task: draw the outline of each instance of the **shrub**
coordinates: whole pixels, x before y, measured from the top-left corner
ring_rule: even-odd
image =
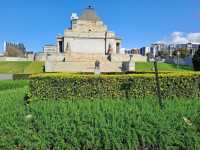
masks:
[[[195,71],[200,71],[200,47],[199,45],[199,49],[198,49],[193,57],[193,67]]]
[[[31,74],[13,74],[13,80],[28,80],[30,75]]]
[[[30,96],[39,98],[43,100],[48,99],[53,99],[57,100],[64,99],[68,100],[85,99],[91,99],[89,100],[98,99],[121,99],[142,98],[156,95],[154,74],[142,74],[120,75],[102,75],[98,76],[92,75],[65,74],[64,74],[43,74],[31,77],[29,86],[30,92]],[[169,98],[182,97],[186,98],[198,97],[200,93],[199,85],[200,83],[200,73],[166,73],[160,75],[161,90],[163,98]]]

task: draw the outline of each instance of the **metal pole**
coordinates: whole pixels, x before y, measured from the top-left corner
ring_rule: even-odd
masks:
[[[106,30],[105,35],[105,40],[104,38],[105,42],[105,56],[107,53],[107,34],[108,34]]]
[[[155,73],[156,85],[156,89],[159,102],[160,108],[162,109],[163,108],[163,104],[161,95],[160,84],[159,80],[158,71],[157,60],[155,60],[154,63]]]
[[[179,63],[180,59],[179,61],[180,57],[179,59],[180,53],[178,50],[177,55],[177,71],[179,68],[179,64],[180,62]]]

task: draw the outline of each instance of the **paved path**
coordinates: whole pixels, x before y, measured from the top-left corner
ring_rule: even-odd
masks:
[[[0,80],[13,80],[13,74],[0,74]]]

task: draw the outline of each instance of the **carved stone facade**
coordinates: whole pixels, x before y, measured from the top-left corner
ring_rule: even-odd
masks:
[[[57,43],[55,47],[54,45],[50,46],[48,45],[44,47],[44,52],[49,53],[55,52],[58,53],[94,53],[107,54],[109,53],[116,54],[120,53],[121,39],[116,36],[114,32],[108,31],[107,27],[96,14],[95,10],[91,7],[89,7],[84,10],[83,14],[82,14],[79,18],[77,14],[72,14],[71,21],[71,26],[70,28],[65,30],[64,32],[64,36],[57,36]]]

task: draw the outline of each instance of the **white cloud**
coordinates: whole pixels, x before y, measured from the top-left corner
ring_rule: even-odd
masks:
[[[188,40],[185,36],[184,33],[180,32],[173,32],[170,36],[169,43],[177,44],[186,43],[188,42]]]
[[[200,33],[189,33],[187,36],[188,41],[194,43],[200,43]]]
[[[177,44],[185,44],[190,42],[192,43],[196,43],[200,44],[200,32],[192,33],[177,32],[173,32],[167,39],[168,40],[163,40],[158,42],[160,43],[160,42],[164,43]]]

